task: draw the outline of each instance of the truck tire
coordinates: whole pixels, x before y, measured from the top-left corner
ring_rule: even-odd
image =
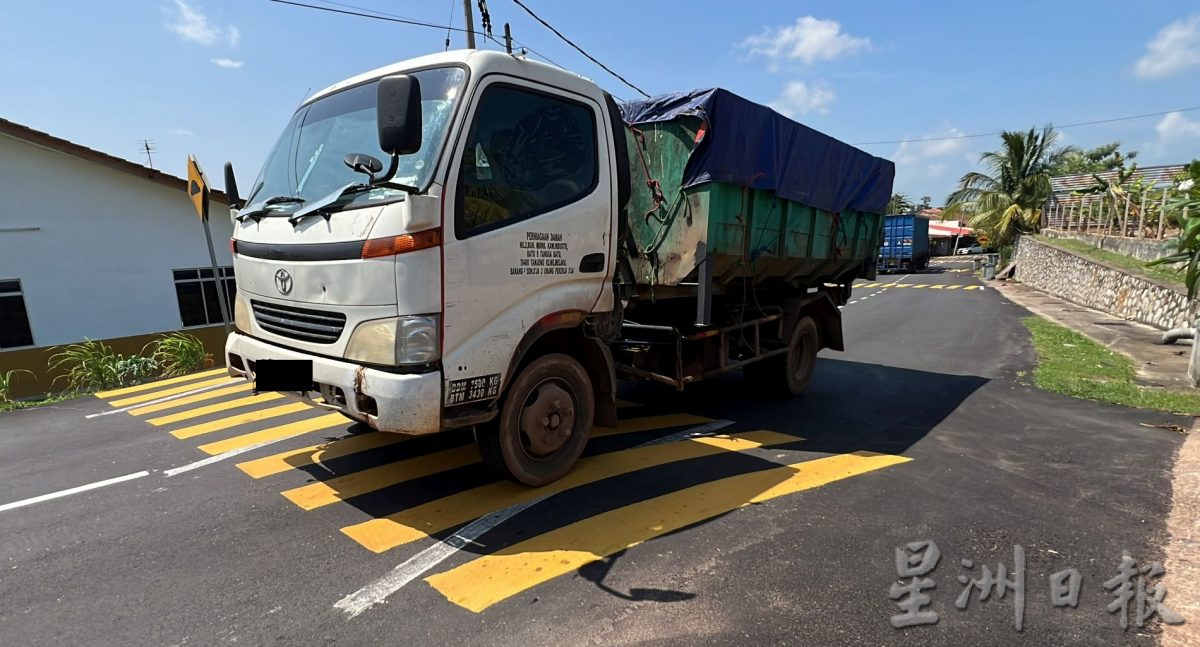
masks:
[[[484,462],[504,476],[520,483],[535,487],[550,483],[564,476],[576,462],[586,445],[595,407],[593,387],[584,367],[571,356],[563,354],[549,354],[533,360],[516,377],[505,394],[497,418],[490,424],[477,426],[475,430],[476,441]]]
[[[745,366],[743,370],[746,378],[756,390],[770,394],[776,397],[786,397],[798,395],[805,391],[811,379],[815,366],[817,353],[820,348],[819,330],[811,317],[803,316],[797,321],[789,341],[788,352]]]

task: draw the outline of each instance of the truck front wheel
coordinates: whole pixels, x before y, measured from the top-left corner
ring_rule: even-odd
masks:
[[[820,348],[820,339],[817,325],[811,317],[803,316],[797,321],[789,341],[788,352],[745,366],[743,370],[747,380],[754,386],[755,390],[782,397],[798,395],[805,391],[811,379],[815,366],[817,353]]]
[[[503,475],[523,484],[536,487],[550,483],[564,476],[576,462],[585,447],[595,408],[593,388],[586,371],[578,361],[566,354],[548,354],[530,362],[516,377],[505,395],[497,418],[490,424],[475,427],[476,440],[484,461]]]

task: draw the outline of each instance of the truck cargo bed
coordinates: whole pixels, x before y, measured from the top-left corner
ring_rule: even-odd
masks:
[[[722,90],[708,90],[623,104],[633,193],[625,211],[627,247],[637,284],[656,288],[697,282],[698,253],[705,253],[710,261],[715,292],[738,278],[750,278],[755,282],[784,281],[798,287],[841,281],[874,260],[881,236],[882,213],[892,189],[893,163],[877,158],[792,121],[771,110]]]

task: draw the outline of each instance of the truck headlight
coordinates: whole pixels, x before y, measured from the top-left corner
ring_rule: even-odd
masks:
[[[249,334],[251,331],[251,317],[248,306],[243,298],[238,294],[234,300],[234,324],[235,328],[242,332]]]
[[[440,355],[440,323],[438,315],[418,315],[368,321],[359,324],[351,335],[345,355],[346,359],[372,364],[397,366],[426,364],[436,361]]]

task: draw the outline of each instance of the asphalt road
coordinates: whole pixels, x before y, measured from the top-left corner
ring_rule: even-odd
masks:
[[[165,392],[220,380],[213,377],[0,415],[0,644],[176,645],[189,644],[453,644],[1154,645],[1158,627],[1121,631],[1102,583],[1116,575],[1123,549],[1142,562],[1161,558],[1172,460],[1181,437],[1139,423],[1181,422],[1167,416],[1063,398],[1027,386],[1034,359],[1020,309],[951,264],[920,275],[892,275],[858,288],[844,311],[847,353],[824,352],[809,392],[792,400],[762,400],[732,377],[703,384],[683,395],[648,384],[625,387],[621,426],[594,438],[570,488],[541,500],[525,489],[491,482],[459,435],[391,443],[309,408],[300,409],[224,385],[179,400],[153,404]],[[942,554],[926,591],[939,623],[894,630],[888,619],[902,612],[888,594],[897,579],[896,547],[933,540]],[[1023,632],[1014,630],[1015,592],[956,610],[960,575],[981,576],[980,566],[1003,563],[1012,577],[1017,544],[1026,557]],[[1052,606],[1049,575],[1072,567],[1083,577],[1077,608]],[[5,509],[4,505],[128,474],[131,479],[88,491]],[[724,440],[686,439],[681,432],[723,425]]]

